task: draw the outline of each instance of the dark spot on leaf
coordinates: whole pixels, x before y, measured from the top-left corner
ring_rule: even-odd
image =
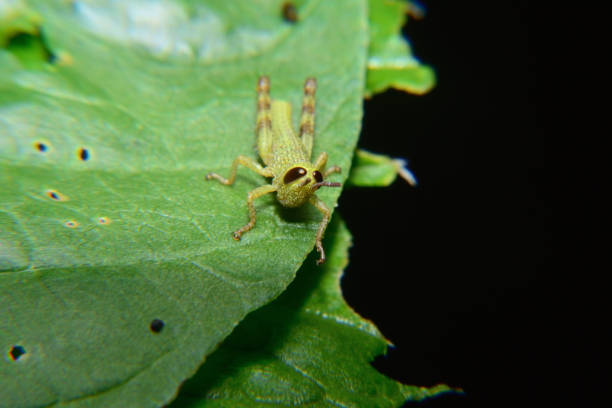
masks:
[[[288,22],[293,23],[297,22],[298,18],[298,14],[296,6],[291,2],[285,2],[282,6],[282,15],[284,20]]]
[[[81,160],[86,161],[89,159],[90,155],[88,149],[82,148],[81,147],[78,151],[78,155]]]
[[[41,142],[37,142],[36,144],[35,142],[35,147],[38,151],[42,152],[46,152],[48,150],[48,146],[46,144]]]
[[[68,199],[66,196],[55,190],[47,190],[46,193],[46,195],[50,198],[55,201],[67,201]]]
[[[63,224],[67,227],[72,228],[76,228],[79,224],[79,223],[73,220],[70,220],[66,222]]]
[[[162,320],[158,319],[154,319],[150,324],[150,329],[153,333],[157,333],[161,332],[165,325],[165,324]]]
[[[110,222],[110,220],[106,217],[102,217],[98,218],[98,223],[104,225],[109,224]]]
[[[9,352],[9,357],[14,361],[20,360],[18,359],[25,354],[26,354],[26,352],[25,348],[19,345],[15,345],[13,346],[12,346]]]

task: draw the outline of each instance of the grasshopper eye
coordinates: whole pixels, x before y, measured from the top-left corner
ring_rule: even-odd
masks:
[[[307,174],[307,170],[301,167],[295,167],[291,169],[285,174],[285,175],[283,179],[284,183],[287,184],[292,182],[302,177]]]
[[[314,172],[313,170],[313,176],[316,182],[321,182],[323,181],[323,177],[321,173],[320,172],[315,170]]]

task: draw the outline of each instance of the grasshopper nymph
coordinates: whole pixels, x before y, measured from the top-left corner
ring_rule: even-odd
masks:
[[[232,234],[235,240],[241,240],[242,234],[252,229],[256,222],[256,213],[253,202],[257,198],[269,193],[276,192],[278,201],[285,207],[299,207],[308,201],[318,209],[323,215],[316,237],[316,248],[320,255],[317,265],[325,262],[325,254],[322,244],[322,239],[331,215],[329,208],[314,194],[321,186],[340,187],[341,183],[324,181],[327,176],[342,169],[335,165],[324,171],[329,156],[324,152],[320,154],[314,163],[310,162],[314,138],[314,125],[316,80],[312,78],[305,79],[304,92],[298,137],[293,130],[290,103],[278,100],[271,100],[269,93],[270,83],[268,76],[261,76],[257,84],[257,109],[256,126],[257,150],[265,167],[250,157],[239,155],[233,162],[228,180],[215,173],[208,173],[206,180],[215,179],[226,185],[234,184],[238,165],[242,165],[267,178],[273,178],[272,183],[260,186],[249,192],[247,199],[250,221]]]

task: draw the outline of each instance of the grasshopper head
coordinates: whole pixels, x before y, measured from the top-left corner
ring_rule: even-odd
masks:
[[[283,206],[290,207],[298,207],[305,203],[319,188],[324,186],[329,187],[340,187],[341,183],[336,183],[324,181],[322,172],[318,169],[313,167],[311,163],[301,163],[292,166],[287,169],[276,182],[278,186],[277,193],[277,199]]]

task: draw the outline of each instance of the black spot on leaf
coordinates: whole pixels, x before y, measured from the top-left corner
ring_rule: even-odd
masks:
[[[296,6],[291,2],[285,2],[282,6],[282,15],[284,20],[288,22],[293,23],[297,22],[298,18],[298,14]]]
[[[158,319],[155,319],[151,321],[150,325],[150,329],[153,333],[157,333],[161,332],[165,325],[165,324],[162,320]]]
[[[9,355],[12,360],[15,361],[19,360],[21,356],[22,356],[27,353],[26,352],[25,348],[19,345],[16,345],[12,346],[9,352]]]
[[[41,142],[36,142],[34,146],[40,152],[46,152],[49,148],[46,144]]]
[[[66,221],[64,225],[69,228],[76,228],[79,224],[78,222],[73,220],[68,220],[70,221]]]
[[[81,148],[78,151],[78,156],[81,160],[86,161],[89,159],[90,155],[90,154],[88,150],[89,149]]]
[[[68,199],[66,196],[59,192],[55,190],[47,190],[46,193],[47,197],[55,201],[67,201]]]

